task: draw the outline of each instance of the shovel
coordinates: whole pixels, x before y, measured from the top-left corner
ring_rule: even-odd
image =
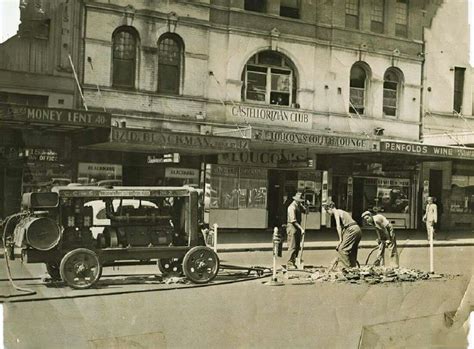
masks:
[[[308,216],[307,210],[305,214],[305,219],[303,229],[304,233],[302,234],[301,243],[301,250],[297,259],[296,264],[298,269],[304,269],[304,262],[302,258],[304,249],[304,245],[306,229],[306,225]]]

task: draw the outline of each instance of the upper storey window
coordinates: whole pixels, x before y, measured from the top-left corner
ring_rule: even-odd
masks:
[[[183,60],[183,44],[181,38],[175,34],[168,33],[161,36],[158,43],[158,58],[159,62],[158,71],[158,92],[162,93],[179,94],[181,79],[181,75]]]
[[[351,28],[358,29],[359,27],[359,0],[346,0],[345,5],[345,25],[347,28]]]
[[[408,35],[408,0],[396,0],[396,4],[395,23],[396,27],[395,28],[395,35],[398,36],[403,37],[407,37]]]
[[[384,11],[385,1],[383,0],[372,0],[371,17],[371,31],[377,33],[383,33],[384,31]]]
[[[134,88],[135,86],[135,78],[137,54],[137,47],[138,35],[134,28],[130,27],[120,27],[113,33],[113,71],[112,84],[117,87]]]
[[[250,11],[265,13],[266,11],[266,1],[264,0],[245,0],[244,5],[244,9]]]
[[[364,114],[365,108],[366,93],[367,79],[367,71],[361,63],[357,63],[352,66],[350,74],[350,97],[349,112],[357,114]]]
[[[403,79],[401,71],[395,68],[389,68],[384,74],[383,97],[383,111],[384,115],[389,116],[397,116],[398,114],[402,84]]]
[[[244,100],[270,104],[289,106],[296,103],[296,93],[297,87],[295,70],[290,60],[282,54],[272,51],[263,51],[253,56],[247,63],[242,76],[243,82],[242,96]]]
[[[464,89],[464,84],[465,70],[467,69],[460,67],[455,67],[454,74],[454,91],[453,108],[455,112],[460,113],[462,112],[463,99]]]
[[[281,0],[280,3],[280,16],[284,17],[295,18],[297,19],[300,18],[300,1],[298,0]]]

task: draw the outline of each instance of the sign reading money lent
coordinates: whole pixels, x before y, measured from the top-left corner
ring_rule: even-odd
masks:
[[[195,134],[158,131],[152,131],[133,129],[120,128],[112,127],[111,132],[111,141],[114,143],[121,143],[156,146],[161,146],[173,148],[193,148],[202,149],[225,150],[247,150],[249,147],[249,140],[247,139],[226,137],[208,136]]]

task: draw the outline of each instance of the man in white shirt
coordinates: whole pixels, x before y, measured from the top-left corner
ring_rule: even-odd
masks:
[[[427,199],[427,203],[425,213],[423,217],[423,222],[425,222],[426,223],[427,235],[428,240],[433,239],[435,239],[435,225],[437,224],[438,218],[437,210],[437,206],[434,202],[434,197],[428,197]]]

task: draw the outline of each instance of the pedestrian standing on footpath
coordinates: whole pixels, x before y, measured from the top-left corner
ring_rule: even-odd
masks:
[[[395,233],[392,225],[387,219],[386,217],[381,214],[373,214],[369,211],[365,211],[362,215],[363,220],[370,225],[375,227],[378,238],[377,237],[377,242],[379,249],[377,258],[374,263],[374,265],[382,265],[397,268],[399,267],[399,258],[397,250],[397,246]],[[388,263],[385,263],[385,247],[388,251]]]
[[[300,245],[302,236],[305,232],[301,225],[302,219],[302,213],[306,213],[306,209],[303,205],[304,200],[302,197],[302,193],[298,192],[293,197],[292,203],[288,206],[287,213],[287,224],[286,229],[287,233],[288,253],[287,251],[288,256],[287,269],[296,268],[295,262],[301,247]]]
[[[434,202],[434,197],[428,197],[427,199],[427,203],[424,216],[423,217],[423,222],[425,222],[427,231],[427,238],[429,241],[432,239],[434,240],[436,236],[435,233],[435,227],[438,221],[437,206]]]
[[[339,237],[339,243],[336,249],[338,253],[338,265],[340,263],[345,267],[357,267],[357,261],[358,248],[362,235],[361,230],[357,223],[353,219],[349,213],[341,209],[337,209],[332,201],[323,204],[324,210],[335,218],[336,226]]]

